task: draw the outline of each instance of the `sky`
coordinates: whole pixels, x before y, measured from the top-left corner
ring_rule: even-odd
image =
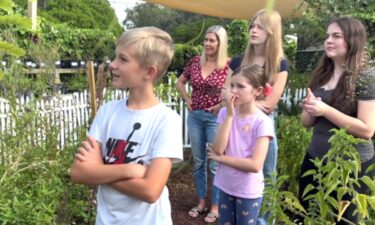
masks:
[[[143,2],[140,0],[108,0],[112,7],[113,8],[114,8],[116,15],[120,24],[122,24],[122,23],[126,16],[125,10],[129,8],[131,8],[135,6],[137,2]]]

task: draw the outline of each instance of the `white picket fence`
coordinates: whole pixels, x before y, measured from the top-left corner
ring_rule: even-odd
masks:
[[[36,108],[41,118],[46,118],[47,122],[52,126],[56,126],[60,129],[58,137],[59,141],[59,147],[62,148],[69,141],[76,143],[80,141],[80,129],[88,127],[89,119],[91,111],[90,104],[90,100],[88,92],[84,91],[85,92],[62,95],[59,95],[55,97],[46,98],[36,103]],[[14,124],[9,114],[10,108],[8,100],[0,98],[0,133],[12,131]],[[182,102],[177,103],[167,102],[166,104],[170,106],[180,114],[183,127],[183,143],[184,147],[190,147],[187,128],[187,110]],[[291,90],[287,89],[281,98],[281,100],[288,108],[291,104],[291,102],[298,102],[306,93],[306,89],[298,89],[292,97]],[[113,91],[107,96],[107,100],[123,98],[127,94],[122,91]],[[46,135],[42,129],[36,134],[31,134],[33,137],[33,141],[43,141]],[[30,97],[18,99],[17,104],[19,107],[23,107],[31,101]],[[35,122],[35,126],[37,127],[39,123]]]

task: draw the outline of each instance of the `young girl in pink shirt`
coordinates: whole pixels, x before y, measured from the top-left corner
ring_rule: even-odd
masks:
[[[219,200],[219,224],[256,224],[257,219],[262,201],[262,195],[264,187],[264,179],[262,170],[270,140],[274,137],[273,123],[269,117],[257,107],[256,100],[260,100],[266,97],[271,91],[263,68],[255,64],[239,67],[233,74],[231,78],[230,89],[226,94],[225,99],[227,106],[219,111],[218,118],[219,125],[215,140],[209,152],[208,157],[213,160],[217,161],[219,164],[215,178],[214,185],[220,189]]]

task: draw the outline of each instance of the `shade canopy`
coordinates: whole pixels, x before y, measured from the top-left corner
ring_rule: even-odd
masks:
[[[236,19],[251,19],[256,12],[261,9],[267,7],[267,1],[273,1],[274,3],[273,9],[279,12],[283,18],[290,18],[297,17],[301,16],[303,11],[304,7],[300,7],[303,0],[146,0],[146,2],[158,4],[175,9],[181,10],[189,12],[218,17]]]

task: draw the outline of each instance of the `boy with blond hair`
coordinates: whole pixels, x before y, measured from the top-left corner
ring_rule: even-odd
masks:
[[[121,35],[116,45],[116,58],[110,65],[113,87],[120,89],[128,89],[128,98],[107,103],[100,108],[91,126],[88,138],[83,142],[77,153],[71,169],[71,178],[73,182],[85,184],[98,184],[97,203],[98,201],[96,225],[151,225],[171,225],[172,221],[168,190],[166,185],[173,163],[182,161],[182,132],[181,121],[178,114],[159,101],[155,95],[153,89],[155,82],[166,72],[174,53],[172,40],[169,34],[155,27],[145,27],[128,30]]]

